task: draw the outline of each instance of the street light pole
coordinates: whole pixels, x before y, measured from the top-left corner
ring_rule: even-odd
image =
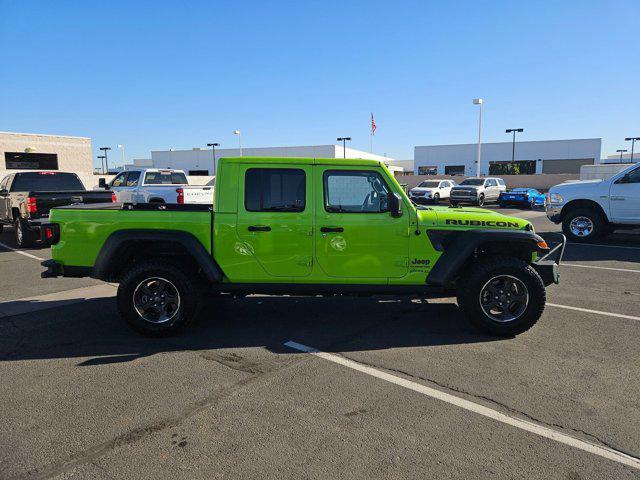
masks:
[[[338,136],[337,141],[342,141],[343,145],[343,158],[346,159],[346,141],[351,141],[351,137],[339,137]]]
[[[239,130],[234,130],[233,133],[239,137],[239,156],[241,157],[243,156],[242,151],[242,140],[241,131]]]
[[[123,170],[125,170],[125,146],[122,144],[118,144],[117,147],[121,149],[121,153]]]
[[[101,168],[103,175],[105,172],[104,163],[104,159],[107,158],[103,155],[101,156],[97,156],[98,160],[99,158],[101,162]]]
[[[619,153],[620,153],[620,162],[618,163],[622,163],[623,157],[623,153],[627,152],[629,150],[625,149],[619,149],[615,151]]]
[[[206,145],[212,147],[213,165],[213,175],[215,178],[216,172],[216,164],[215,147],[221,145],[218,143],[209,143]]]
[[[505,133],[513,133],[512,150],[512,163],[516,162],[515,161],[515,140],[516,132],[520,133],[524,131],[524,129],[522,128],[517,128],[515,129],[507,129],[506,128]]]
[[[108,162],[107,153],[110,149],[111,151],[111,147],[100,147],[99,150],[102,150],[104,153],[104,158],[106,174],[108,174]]]
[[[479,105],[479,114],[478,135],[477,156],[476,160],[477,166],[477,177],[480,178],[481,164],[481,144],[482,122],[482,112],[483,98],[477,98],[473,100],[473,104]]]
[[[634,151],[634,145],[636,140],[640,141],[640,137],[627,137],[626,139],[625,137],[625,141],[632,141],[632,147],[631,152],[630,163],[633,163]]]

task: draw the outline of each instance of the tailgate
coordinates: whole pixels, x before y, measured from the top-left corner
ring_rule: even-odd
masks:
[[[77,204],[87,204],[112,202],[111,191],[68,191],[66,192],[30,192],[28,196],[36,198],[36,213],[31,213],[31,218],[48,217],[51,209],[53,208]]]
[[[184,203],[201,204],[213,204],[213,194],[214,188],[206,186],[207,187],[183,187],[184,197]]]

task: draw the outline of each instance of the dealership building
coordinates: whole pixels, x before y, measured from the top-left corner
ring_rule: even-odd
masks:
[[[354,158],[371,159],[384,162],[388,165],[392,166],[395,159],[363,151],[335,145],[317,145],[310,146],[271,147],[253,148],[230,148],[215,148],[216,168],[220,158],[226,157],[251,156],[289,158]],[[133,165],[127,165],[127,168],[139,167],[170,168],[184,170],[189,176],[214,176],[213,159],[212,149],[194,148],[190,150],[175,150],[151,151],[151,159],[135,159]]]
[[[52,135],[6,132],[0,132],[0,178],[7,174],[17,171],[26,170],[57,170],[75,172],[81,175],[93,175],[91,139],[86,137]]]
[[[515,146],[515,153],[513,161],[513,142],[481,143],[481,175],[509,175],[545,173],[554,174],[579,174],[581,166],[600,163],[601,153],[601,138],[584,139],[555,140],[537,141],[516,141]],[[414,150],[414,175],[476,175],[477,143],[469,144],[416,146]]]

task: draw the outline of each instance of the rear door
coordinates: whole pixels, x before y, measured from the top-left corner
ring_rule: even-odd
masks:
[[[330,166],[316,166],[315,179],[317,221],[315,231],[316,259],[323,273],[328,276],[356,283],[368,279],[379,282],[389,278],[398,278],[407,274],[408,266],[409,244],[408,240],[409,218],[406,208],[403,216],[395,218],[390,215],[387,206],[387,195],[392,191],[387,181],[377,169],[365,168]]]
[[[268,281],[273,278],[300,277],[310,275],[312,271],[313,247],[312,239],[313,219],[312,188],[312,165],[290,166],[286,164],[250,165],[240,165],[239,182],[237,234],[240,240],[235,249],[244,255],[253,257],[258,267],[253,273],[252,281]]]

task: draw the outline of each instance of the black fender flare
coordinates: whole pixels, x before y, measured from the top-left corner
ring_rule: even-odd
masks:
[[[472,256],[477,248],[492,241],[507,242],[511,244],[518,243],[530,246],[531,251],[545,252],[549,251],[539,246],[538,242],[544,242],[543,238],[533,232],[524,230],[468,230],[460,232],[439,258],[431,270],[427,278],[427,285],[445,286],[453,280],[463,267],[468,258]]]
[[[111,275],[110,269],[122,248],[126,243],[134,241],[168,241],[178,243],[184,247],[188,254],[192,256],[209,281],[213,283],[220,283],[223,278],[223,273],[218,264],[201,243],[193,234],[184,231],[168,230],[154,230],[136,229],[134,230],[122,230],[114,232],[109,236],[103,245],[96,259],[91,276],[98,279],[105,280],[109,279]]]

